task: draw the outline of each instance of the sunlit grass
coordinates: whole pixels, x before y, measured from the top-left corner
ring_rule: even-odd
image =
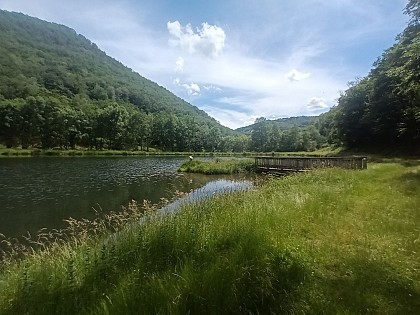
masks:
[[[254,165],[255,163],[253,159],[249,158],[215,158],[215,159],[203,161],[204,160],[197,160],[187,161],[179,167],[178,171],[183,172],[197,173],[206,174],[231,174],[244,173],[254,171],[255,167]]]
[[[175,215],[154,215],[151,206],[139,207],[133,204],[131,210],[106,224],[99,220],[95,223],[72,222],[75,233],[65,242],[57,242],[40,252],[28,252],[26,260],[5,260],[0,275],[0,314],[226,314],[323,314],[418,314],[420,310],[420,164],[412,163],[370,164],[368,170],[358,171],[336,169],[320,170],[271,180],[263,186],[246,192],[237,192],[187,206]],[[97,232],[92,234],[82,232],[96,228]],[[114,233],[103,232],[113,226]],[[132,223],[140,220],[142,224]]]

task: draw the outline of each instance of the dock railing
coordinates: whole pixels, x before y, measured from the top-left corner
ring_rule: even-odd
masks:
[[[337,167],[351,169],[367,169],[367,156],[347,157],[277,157],[261,156],[259,157],[255,157],[255,164],[257,168],[262,171],[303,171],[312,169],[323,168]]]

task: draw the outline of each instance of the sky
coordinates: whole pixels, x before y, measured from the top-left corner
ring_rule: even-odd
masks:
[[[341,92],[346,90],[348,82],[367,75],[376,59],[388,48],[394,44],[396,36],[405,29],[408,18],[402,12],[408,0],[195,0],[119,0],[0,0],[0,9],[19,12],[48,21],[66,25],[95,43],[110,56],[147,78],[157,83],[193,105],[205,111],[221,123],[233,129],[251,124],[259,117],[270,119],[307,115],[319,115],[335,105]]]

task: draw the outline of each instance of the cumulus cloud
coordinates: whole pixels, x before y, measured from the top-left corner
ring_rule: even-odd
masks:
[[[306,79],[310,77],[311,75],[311,73],[304,73],[299,71],[295,69],[293,69],[284,76],[290,81],[298,81]]]
[[[325,99],[324,98],[312,97],[310,101],[307,105],[307,107],[308,111],[315,112],[321,112],[329,108],[329,107],[327,104]]]
[[[209,115],[213,117],[223,125],[228,126],[233,129],[253,124],[255,120],[260,115],[251,115],[235,110],[231,109],[217,108],[212,105],[205,105],[201,107],[209,114]]]
[[[181,48],[189,53],[199,53],[211,57],[217,57],[223,49],[225,44],[226,34],[222,28],[214,25],[210,25],[207,23],[202,23],[201,28],[197,28],[195,33],[190,24],[182,26],[179,21],[171,22],[167,22],[167,28],[169,32],[174,38],[169,41],[172,45],[181,47]]]
[[[183,84],[182,87],[184,87],[189,95],[195,96],[199,95],[201,90],[199,85],[196,83],[192,83],[188,84]]]
[[[176,71],[180,71],[182,72],[184,68],[184,64],[185,62],[183,57],[178,57],[178,59],[176,61],[175,69]]]

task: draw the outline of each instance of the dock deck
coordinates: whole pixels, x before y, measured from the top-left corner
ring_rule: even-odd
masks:
[[[349,169],[367,169],[367,156],[347,157],[277,157],[261,156],[259,157],[255,157],[255,165],[259,171],[270,172],[296,172],[305,171],[313,169],[337,167]]]

